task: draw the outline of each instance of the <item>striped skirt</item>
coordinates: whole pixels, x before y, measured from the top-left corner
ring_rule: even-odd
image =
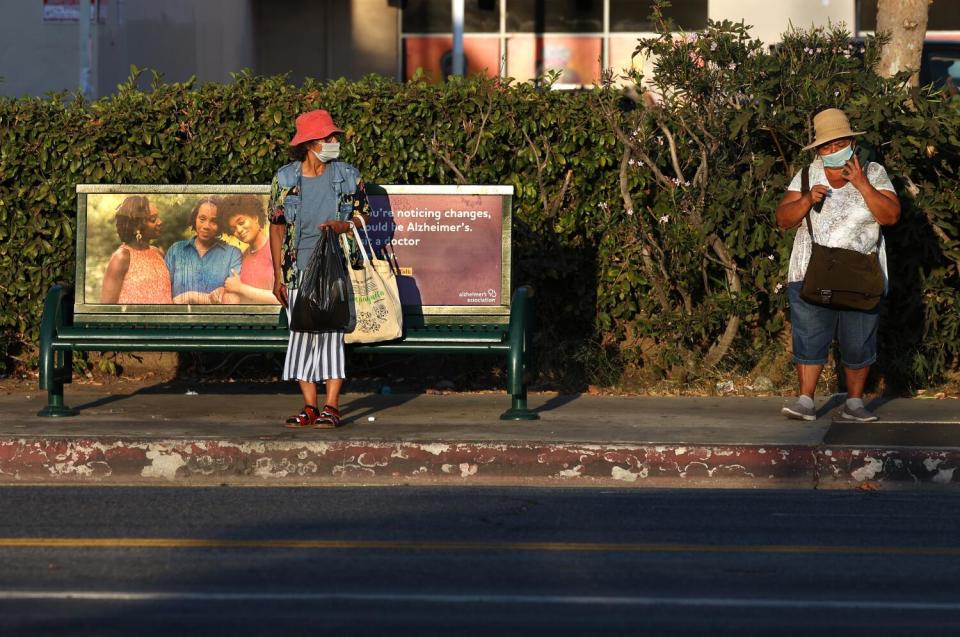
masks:
[[[283,380],[299,380],[311,382],[320,382],[330,379],[345,379],[344,331],[314,333],[290,331],[283,373]],[[288,299],[288,320],[295,300],[297,289],[290,289]]]

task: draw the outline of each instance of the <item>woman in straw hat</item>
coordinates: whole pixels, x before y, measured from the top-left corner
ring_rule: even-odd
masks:
[[[796,174],[775,211],[778,227],[785,229],[799,227],[809,215],[816,244],[848,249],[866,254],[878,251],[885,282],[887,278],[886,254],[880,226],[896,224],[900,216],[900,205],[893,186],[883,166],[873,161],[863,166],[855,154],[856,137],[864,133],[852,131],[844,111],[833,108],[818,112],[813,119],[815,138],[804,150],[815,149],[816,157],[808,168],[809,191],[802,192],[802,170]],[[865,408],[862,398],[869,369],[877,357],[878,311],[839,310],[807,302],[799,295],[812,251],[810,231],[804,226],[798,229],[794,240],[788,274],[788,294],[792,327],[793,355],[799,378],[799,398],[781,410],[789,419],[816,420],[814,396],[816,386],[836,334],[847,388],[847,399],[840,415],[843,419],[862,422],[874,421],[878,418]]]
[[[288,311],[293,306],[299,281],[324,231],[330,229],[339,234],[351,231],[354,216],[368,216],[369,209],[363,183],[358,170],[350,164],[338,161],[340,146],[338,136],[342,133],[326,110],[315,110],[299,115],[296,121],[296,133],[290,144],[295,161],[282,167],[273,179],[268,213],[270,220],[270,246],[274,275],[273,294]],[[292,428],[336,428],[340,423],[339,398],[344,378],[344,333],[340,331],[319,333],[298,332],[291,330],[283,373],[284,380],[297,380],[304,400],[304,408],[285,422]],[[318,382],[325,383],[325,400],[322,407],[318,406]]]

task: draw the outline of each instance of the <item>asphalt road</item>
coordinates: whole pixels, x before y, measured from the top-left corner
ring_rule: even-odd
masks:
[[[868,630],[870,635],[957,635],[960,628],[960,497],[941,493],[564,490],[504,488],[193,488],[11,487],[0,490],[0,635],[372,634],[553,634],[837,634]]]

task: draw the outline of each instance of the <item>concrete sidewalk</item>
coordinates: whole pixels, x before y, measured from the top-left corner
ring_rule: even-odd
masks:
[[[881,399],[869,404],[884,420],[866,425],[832,422],[841,399],[821,401],[817,422],[789,421],[778,414],[783,398],[614,397],[610,396],[534,394],[529,402],[542,419],[531,422],[502,422],[497,417],[509,404],[505,394],[345,394],[343,405],[345,425],[337,430],[290,430],[277,423],[300,407],[299,395],[287,384],[172,384],[143,387],[74,385],[67,388],[67,403],[81,412],[76,418],[44,419],[35,416],[46,400],[41,392],[14,392],[0,398],[0,481],[8,483],[72,483],[81,482],[205,484],[336,484],[393,483],[545,484],[564,486],[828,487],[942,485],[960,484],[960,400]]]

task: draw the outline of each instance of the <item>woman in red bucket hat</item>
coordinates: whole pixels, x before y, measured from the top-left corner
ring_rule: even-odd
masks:
[[[273,294],[288,311],[293,305],[301,277],[324,231],[329,228],[339,234],[351,231],[354,216],[369,218],[369,206],[360,172],[353,166],[339,160],[339,135],[343,133],[327,110],[314,110],[299,115],[296,120],[296,132],[290,144],[294,161],[280,168],[273,179],[269,204],[271,257],[274,271]],[[343,331],[312,333],[291,330],[283,373],[284,380],[297,380],[304,400],[302,411],[286,420],[286,426],[293,428],[335,428],[340,424],[339,397],[344,378],[344,335]],[[318,386],[321,381],[325,384],[325,399],[321,408],[318,404]]]

